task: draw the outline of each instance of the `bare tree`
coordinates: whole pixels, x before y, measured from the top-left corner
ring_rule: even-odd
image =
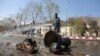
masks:
[[[41,4],[39,3],[34,3],[31,1],[28,5],[30,17],[33,19],[32,22],[32,23],[36,23],[37,20],[40,19],[40,15],[41,16],[43,12],[43,8]]]
[[[21,27],[21,23],[24,22],[24,26],[29,18],[30,19],[31,19],[32,22],[30,23],[34,24],[37,23],[41,21],[45,21],[46,18],[46,22],[48,20],[49,21],[53,21],[51,20],[55,17],[53,17],[56,12],[59,12],[59,6],[51,0],[47,0],[45,6],[40,2],[35,2],[35,4],[33,0],[31,0],[26,6],[25,8],[20,9],[20,10],[17,14],[16,18],[19,19],[19,23]],[[49,16],[45,18],[44,19],[45,16]],[[48,14],[46,15],[43,14]],[[43,6],[44,6],[44,7],[43,8]]]
[[[18,25],[20,26],[18,27],[21,27],[22,17],[22,13],[20,13],[18,12],[16,16],[16,20]]]
[[[29,14],[29,10],[28,9],[30,8],[26,7],[23,9],[22,10],[22,17],[23,15],[22,19],[24,23],[25,26],[26,23],[27,18],[28,20]]]
[[[49,16],[48,20],[51,21],[52,21],[52,18],[55,13],[59,12],[59,7],[55,2],[54,4],[53,0],[46,0],[46,10],[48,14],[48,18]]]

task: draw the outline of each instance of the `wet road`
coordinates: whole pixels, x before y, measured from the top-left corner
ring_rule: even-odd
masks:
[[[71,54],[72,52],[73,56],[84,56],[88,55],[93,56],[100,56],[100,43],[98,42],[99,43],[95,42],[88,42],[76,41],[72,41],[72,43],[70,47],[72,51]],[[18,54],[20,54],[22,56],[20,52],[19,51],[15,49],[15,44],[22,42],[27,36],[17,35],[7,35],[3,36],[0,36],[0,52],[9,53],[12,55],[17,54],[15,56],[20,56]],[[55,55],[51,53],[50,54],[47,48],[46,49],[43,43],[43,38],[41,37],[36,37],[34,38],[36,41],[39,49],[39,53],[34,55],[37,56],[57,56],[59,55]],[[5,44],[1,44],[4,43],[8,43],[8,42],[12,44],[8,46]],[[67,54],[67,56],[71,56],[69,55]],[[3,49],[2,47],[3,45]],[[62,56],[64,56],[63,54]]]

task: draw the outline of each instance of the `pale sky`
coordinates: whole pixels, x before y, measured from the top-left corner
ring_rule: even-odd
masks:
[[[78,16],[91,16],[89,15],[94,16],[100,17],[100,10],[99,12],[100,8],[100,0],[54,0],[56,4],[57,3],[59,5],[60,9],[59,17],[64,20],[67,18],[65,17],[70,17],[75,16],[73,17]],[[0,0],[0,16],[9,17],[9,16],[17,13],[20,8],[24,8],[30,0]],[[40,2],[40,1],[44,2],[44,0],[34,0],[34,2]]]

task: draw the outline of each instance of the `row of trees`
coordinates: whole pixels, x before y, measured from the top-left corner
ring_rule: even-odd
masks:
[[[97,20],[95,20],[91,18],[85,17],[86,18],[78,17],[74,18],[76,17],[71,17],[73,18],[69,18],[68,22],[68,26],[69,24],[74,30],[70,32],[73,32],[79,34],[77,35],[83,36],[84,36],[84,35],[86,32],[87,31],[91,33],[96,33],[97,36],[98,34],[99,28]]]
[[[17,14],[16,15],[16,20],[19,24],[20,26],[23,21],[24,25],[25,25],[26,22],[31,21],[32,24],[34,24],[38,22],[46,22],[54,20],[52,19],[54,14],[56,13],[54,12],[59,12],[59,6],[52,0],[44,0],[40,2],[35,2],[32,0],[24,7],[26,8],[21,8]],[[44,2],[43,3],[43,1],[44,1]]]

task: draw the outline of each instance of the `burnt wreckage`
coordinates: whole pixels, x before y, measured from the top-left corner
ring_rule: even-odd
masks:
[[[50,30],[50,31],[47,32],[44,37],[44,43],[45,47],[47,47],[51,53],[52,53],[56,54],[61,55],[66,53],[72,55],[70,52],[71,51],[69,47],[71,44],[71,39],[67,37],[68,38],[62,38],[61,35],[55,32]],[[24,52],[28,54],[35,54],[39,51],[38,50],[36,41],[29,38],[26,38],[22,43],[16,44],[17,51],[18,50],[22,50],[20,51]]]
[[[62,38],[61,35],[53,31],[49,31],[45,34],[44,39],[44,44],[48,49],[49,47],[49,51],[52,53],[57,54],[64,54],[64,52],[66,52],[71,55],[70,51],[71,51],[69,47],[71,44],[71,39],[67,37],[68,38]]]
[[[71,45],[71,39],[67,37],[67,38],[62,38],[62,36],[60,34],[55,32],[56,32],[51,30],[46,33],[44,37],[44,45],[45,45],[45,47],[47,47],[51,53],[54,53],[54,54],[64,54],[66,52],[66,53],[71,55],[70,51],[71,51],[69,47]],[[16,44],[16,48],[17,48],[17,50],[21,50],[23,52],[27,53],[27,54],[36,54],[38,51],[36,40],[32,40],[33,39],[27,38],[22,43]],[[27,34],[27,33],[31,32],[31,31],[34,32],[34,30],[31,29],[32,30],[24,31],[24,32],[22,32],[23,34]],[[33,33],[34,34],[34,33]]]
[[[29,29],[31,30],[26,30],[21,32],[21,34],[27,34],[30,35],[28,34],[34,35],[34,33],[35,29]]]
[[[34,54],[38,52],[37,44],[36,41],[28,38],[26,38],[22,43],[16,44],[17,51],[18,50],[19,50],[25,53],[30,54]]]

